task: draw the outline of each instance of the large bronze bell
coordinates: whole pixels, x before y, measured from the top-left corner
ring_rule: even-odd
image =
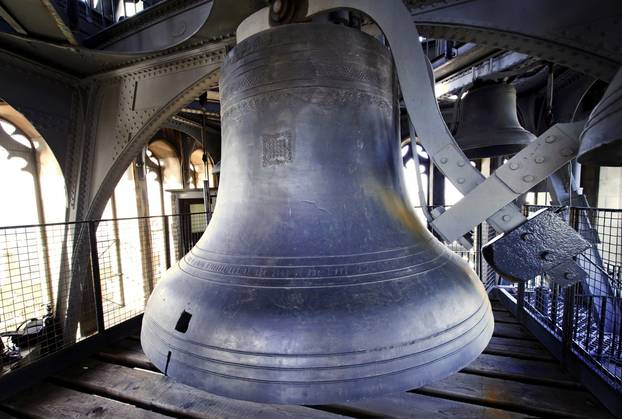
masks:
[[[622,166],[622,68],[616,75],[608,87],[603,97],[592,112],[581,136],[581,143],[578,155],[578,161],[582,164],[605,166]]]
[[[533,134],[526,130],[520,125],[517,114],[516,99],[516,91],[513,86],[505,83],[489,83],[477,86],[471,89],[463,100],[462,105],[462,118],[455,139],[468,158],[472,159],[510,155],[518,152],[536,138]]]
[[[357,30],[330,24],[295,24],[280,26],[247,39],[231,50],[221,70],[222,160],[219,194],[213,218],[201,240],[157,285],[145,310],[141,338],[145,353],[157,368],[179,381],[227,397],[274,403],[319,404],[369,397],[418,387],[460,370],[478,356],[490,339],[493,323],[490,305],[480,280],[467,264],[435,239],[416,218],[406,196],[399,147],[394,73],[390,53],[379,41]]]

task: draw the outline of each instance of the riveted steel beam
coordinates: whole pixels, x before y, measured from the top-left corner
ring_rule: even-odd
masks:
[[[87,79],[82,83],[90,88],[91,96],[87,118],[91,126],[86,131],[92,135],[87,141],[90,145],[88,158],[82,158],[83,162],[90,162],[89,178],[82,187],[89,192],[83,201],[88,203],[87,218],[96,218],[100,215],[114,187],[127,167],[138,152],[157,131],[161,127],[170,120],[175,113],[201,93],[217,85],[218,70],[227,50],[231,45],[231,41],[227,40],[222,42],[143,63],[120,70],[98,75]]]
[[[23,35],[27,35],[27,31],[11,14],[0,2],[0,16],[12,29],[18,33]]]
[[[78,86],[78,79],[50,67],[31,61],[5,50],[0,50],[0,97],[24,115],[44,138],[59,162],[66,181],[68,200],[72,203],[75,199],[75,188],[71,187],[75,178],[74,167],[74,159],[79,155],[80,141],[77,137],[80,120],[80,109],[82,101],[82,93]]]
[[[458,92],[463,88],[471,85],[477,78],[484,78],[509,69],[527,65],[531,62],[530,57],[525,54],[511,52],[507,52],[483,61],[471,67],[467,70],[460,71],[436,83],[435,84],[435,93],[438,98],[446,94]]]
[[[0,47],[14,52],[26,57],[49,65],[79,77],[84,77],[128,67],[139,63],[172,55],[178,52],[192,50],[233,37],[238,24],[247,16],[264,5],[262,0],[194,0],[190,1],[170,0],[114,25],[83,46],[71,46],[58,39],[52,42],[23,35],[0,32]],[[19,1],[19,9],[23,9],[27,2]]]
[[[572,68],[578,71],[606,81],[611,79],[622,62],[622,4],[617,0],[603,0],[596,3],[581,1],[553,0],[505,0],[501,2],[496,0],[447,0],[412,4],[411,8],[413,19],[422,35],[433,38],[454,40],[519,52]]]
[[[171,128],[181,132],[191,137],[200,144],[202,139],[201,135],[202,127],[198,124],[192,121],[176,116],[175,116],[162,126],[166,128]],[[221,143],[220,132],[219,132],[213,128],[205,126],[204,135],[207,137],[205,146],[207,154],[215,161],[220,161],[221,147]]]
[[[99,219],[117,183],[132,161],[160,128],[164,125],[184,106],[200,94],[217,85],[219,69],[231,41],[218,43],[152,60],[123,69],[101,74],[80,81],[81,88],[88,92],[86,101],[84,123],[80,130],[83,139],[81,153],[76,161],[76,169],[79,173],[76,185],[78,198],[76,204],[70,208],[72,219]],[[89,253],[78,250],[89,246],[83,245],[88,237],[85,231],[79,231],[74,240],[74,248],[78,249],[74,254],[72,266],[77,274],[73,274],[62,295],[66,296],[66,308],[57,313],[64,325],[64,338],[70,341],[75,335],[83,301],[88,295],[84,272],[77,268],[83,266]]]

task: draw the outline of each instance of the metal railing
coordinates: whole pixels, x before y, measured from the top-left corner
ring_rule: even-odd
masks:
[[[622,392],[622,290],[620,278],[622,255],[622,210],[582,208],[548,208],[556,211],[576,229],[593,246],[577,257],[577,262],[587,273],[586,279],[564,289],[549,285],[544,275],[515,288],[514,293],[519,308],[542,324],[562,345],[565,350],[573,352],[587,365],[618,391]],[[536,206],[527,206],[527,212],[531,213],[546,207]]]
[[[1,376],[97,335],[140,315],[152,290],[168,268],[190,250],[201,236],[209,221],[205,213],[173,215],[0,228],[0,332],[8,334],[2,338]],[[571,208],[562,210],[560,214],[593,244],[592,250],[580,255],[578,262],[588,273],[588,279],[564,290],[549,286],[543,276],[514,289],[518,307],[546,327],[549,333],[616,388],[622,390],[622,290],[620,278],[622,254],[622,210]],[[488,290],[504,281],[482,260],[481,247],[497,234],[484,223],[473,230],[473,249],[467,250],[456,244],[449,247],[466,260],[478,274]],[[543,207],[531,206],[525,209],[530,213]]]
[[[498,235],[494,229],[484,222],[473,229],[470,233],[470,241],[472,241],[473,246],[468,250],[456,242],[452,243],[448,245],[449,249],[464,259],[477,274],[484,285],[486,290],[489,291],[494,287],[499,284],[499,277],[491,267],[486,262],[482,254],[482,247],[488,242]],[[435,206],[428,206],[428,211],[432,212]],[[427,223],[427,229],[433,232],[432,227]],[[416,210],[422,207],[415,207]],[[445,206],[447,209],[449,206]]]
[[[0,377],[113,327],[142,313],[150,293],[167,269],[191,248],[201,236],[208,222],[206,212],[136,218],[129,218],[0,228],[0,330],[2,337],[0,344]]]

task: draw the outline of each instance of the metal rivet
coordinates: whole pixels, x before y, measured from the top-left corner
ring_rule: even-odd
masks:
[[[276,0],[273,4],[272,8],[275,13],[280,13],[283,7],[283,4],[281,0]]]
[[[543,260],[548,261],[552,261],[553,259],[553,257],[549,251],[544,251],[540,253],[540,258]]]
[[[510,166],[509,166],[511,170],[515,170],[519,169],[520,165],[519,164],[514,162],[515,163],[510,163]]]
[[[574,152],[572,149],[568,148],[563,148],[560,154],[565,157],[573,156]]]
[[[540,164],[544,162],[545,160],[545,158],[541,156],[539,156],[534,159],[534,161],[538,164]]]
[[[533,182],[535,179],[535,177],[531,175],[526,175],[521,179],[525,182],[530,183],[528,182]]]
[[[553,135],[550,135],[545,138],[545,142],[549,144],[554,143],[557,139],[557,137]]]
[[[443,156],[440,160],[440,161],[442,164],[446,164],[448,162],[448,158],[444,157]]]
[[[574,279],[577,276],[573,273],[571,272],[567,272],[564,274],[564,278],[570,280]]]
[[[512,217],[511,216],[506,214],[507,215],[503,215],[502,218],[503,221],[506,222],[510,221]]]
[[[535,236],[531,233],[524,233],[521,235],[521,239],[525,241],[529,241],[533,239],[534,237]]]
[[[463,178],[458,178],[457,181],[458,184],[463,184],[465,181],[465,179]]]
[[[458,161],[457,164],[458,167],[463,167],[465,166],[465,162],[463,161]]]

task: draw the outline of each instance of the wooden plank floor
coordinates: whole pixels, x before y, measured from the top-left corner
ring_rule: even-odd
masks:
[[[329,418],[346,417],[369,418],[387,417],[400,418],[463,417],[498,418],[539,417],[572,417],[591,418],[610,417],[602,405],[557,363],[545,349],[498,302],[492,301],[496,323],[493,338],[484,353],[475,361],[460,372],[440,381],[419,389],[357,402],[325,406],[300,406],[259,404],[228,399],[180,384],[158,372],[142,352],[138,337],[130,337],[103,349],[93,357],[78,362],[60,374],[0,404],[0,417],[37,418],[73,418],[84,417],[151,418],[177,417],[182,418]]]

